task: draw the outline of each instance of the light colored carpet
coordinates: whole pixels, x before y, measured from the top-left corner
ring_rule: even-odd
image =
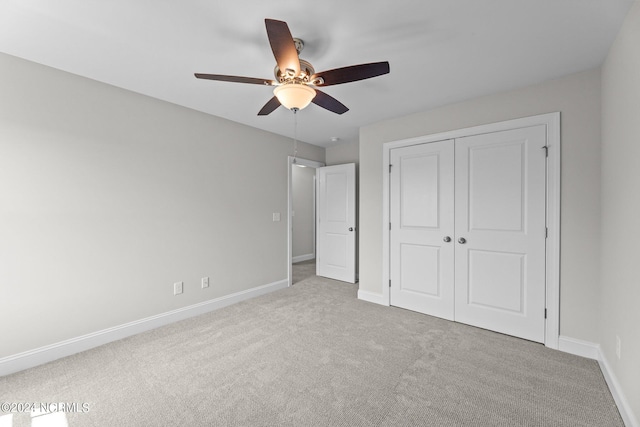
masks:
[[[292,284],[295,284],[305,279],[315,276],[316,272],[316,259],[311,259],[313,260],[309,260],[296,263],[293,264],[292,280]]]
[[[624,426],[596,362],[549,349],[538,344],[396,308],[384,307],[356,300],[357,286],[312,276],[290,288],[148,332],[0,379],[0,402],[91,402],[89,413],[68,413],[69,426],[445,426]],[[28,416],[15,415],[14,426],[28,425]]]

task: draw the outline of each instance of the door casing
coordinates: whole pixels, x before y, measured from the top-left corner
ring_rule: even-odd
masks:
[[[555,349],[559,347],[560,291],[560,158],[561,153],[560,144],[560,113],[556,112],[461,129],[413,138],[394,141],[383,144],[383,160],[382,164],[383,180],[383,215],[381,229],[383,238],[382,287],[382,295],[376,302],[385,305],[390,305],[390,291],[389,287],[390,273],[390,235],[389,231],[390,211],[390,181],[389,177],[390,149],[445,140],[490,133],[538,125],[546,125],[546,143],[548,155],[546,173],[547,182],[546,191],[546,221],[548,229],[548,236],[545,243],[546,247],[546,295],[545,299],[547,314],[545,328],[545,346]],[[369,296],[367,300],[372,301]]]

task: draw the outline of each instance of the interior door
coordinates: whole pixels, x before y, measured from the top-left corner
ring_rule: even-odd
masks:
[[[455,207],[456,211],[455,274],[455,320],[461,322],[539,342],[544,342],[545,272],[545,249],[546,227],[545,213],[546,159],[544,147],[546,142],[546,126],[524,128],[456,139],[455,148]]]
[[[453,140],[393,149],[390,153],[391,164],[390,177],[391,194],[390,255],[390,301],[392,305],[452,320],[454,316],[454,242],[454,147]]]
[[[352,283],[356,282],[355,255],[356,223],[355,218],[355,163],[317,168],[318,185],[317,246],[316,275]]]

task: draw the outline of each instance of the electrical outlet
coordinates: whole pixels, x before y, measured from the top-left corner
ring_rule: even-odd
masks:
[[[204,289],[209,287],[209,277],[203,277],[201,280],[201,287]]]
[[[281,220],[280,213],[278,212],[274,213],[273,212],[272,220],[273,218],[273,222],[279,222]]]
[[[178,282],[174,283],[174,295],[178,295],[183,293],[183,282]]]
[[[618,359],[622,358],[621,357],[621,341],[620,337],[616,335],[616,354]]]

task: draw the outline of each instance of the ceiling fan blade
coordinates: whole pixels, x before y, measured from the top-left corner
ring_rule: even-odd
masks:
[[[328,110],[338,114],[342,114],[348,111],[349,109],[339,101],[327,94],[315,88],[316,96],[312,100],[313,103]]]
[[[279,68],[284,75],[286,69],[292,70],[297,77],[300,73],[300,63],[294,41],[286,22],[269,19],[265,19],[265,24],[268,37],[273,53]]]
[[[278,99],[274,96],[268,101],[258,113],[259,116],[263,116],[269,114],[278,108],[281,104]]]
[[[356,65],[344,67],[317,73],[312,76],[310,80],[313,82],[316,79],[321,78],[323,82],[315,86],[326,86],[339,84],[362,80],[386,74],[390,72],[389,62],[385,61],[386,62],[380,62]]]
[[[248,77],[234,76],[214,74],[207,74],[195,73],[195,77],[199,79],[207,79],[211,80],[231,82],[242,83],[254,84],[265,85],[274,85],[276,81],[265,79],[254,78]]]

